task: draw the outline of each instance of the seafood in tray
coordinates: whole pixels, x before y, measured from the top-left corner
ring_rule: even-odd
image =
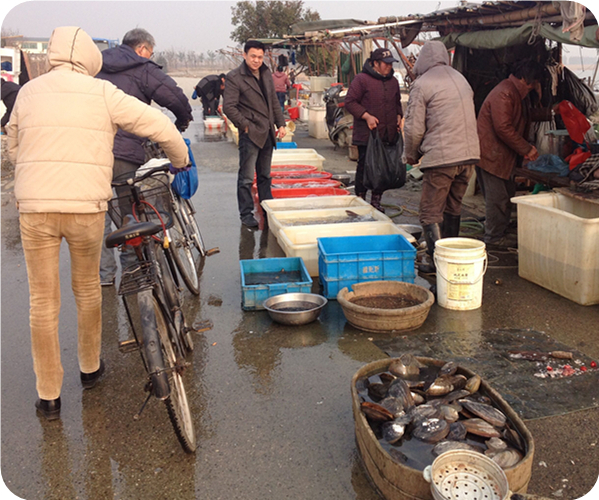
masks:
[[[438,456],[446,451],[460,449],[483,453],[504,469],[515,467],[527,453],[526,442],[506,414],[498,406],[481,384],[481,378],[475,374],[465,375],[453,361],[440,366],[425,364],[411,354],[405,354],[389,363],[387,370],[356,379],[355,386],[360,404],[360,408],[379,443],[395,461],[421,471]]]

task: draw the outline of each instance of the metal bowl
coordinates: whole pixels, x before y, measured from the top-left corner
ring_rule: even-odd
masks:
[[[301,325],[309,323],[317,319],[322,309],[327,303],[327,299],[321,295],[309,293],[287,293],[270,297],[264,301],[263,305],[273,320],[279,323],[287,325]]]

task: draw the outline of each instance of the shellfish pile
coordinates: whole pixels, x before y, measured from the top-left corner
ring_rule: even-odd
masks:
[[[465,449],[483,453],[491,458],[504,469],[515,466],[526,453],[524,441],[503,413],[495,407],[492,400],[480,391],[481,379],[477,374],[469,378],[457,373],[459,367],[453,362],[448,362],[440,368],[422,365],[412,354],[404,354],[390,364],[388,371],[357,380],[356,387],[361,403],[361,409],[376,437],[392,458],[400,463],[422,470],[443,452],[456,449]]]

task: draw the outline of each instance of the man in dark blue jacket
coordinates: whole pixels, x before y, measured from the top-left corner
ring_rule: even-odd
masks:
[[[121,46],[102,51],[103,65],[98,77],[111,82],[126,93],[135,97],[148,104],[153,101],[171,111],[176,117],[175,125],[181,130],[185,129],[193,118],[190,104],[186,96],[173,79],[164,73],[159,65],[152,61],[155,42],[153,36],[144,29],[136,28],[126,33]],[[115,137],[113,150],[114,162],[113,179],[128,173],[132,175],[145,162],[144,139],[119,129]],[[114,284],[117,268],[113,249],[103,248],[100,270],[101,285],[106,286]],[[121,253],[121,263],[124,268],[129,259],[125,253]],[[110,219],[107,217],[104,238],[110,233]]]

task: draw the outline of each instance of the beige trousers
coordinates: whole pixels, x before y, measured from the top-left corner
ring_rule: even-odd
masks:
[[[30,322],[33,362],[37,381],[36,386],[39,397],[48,401],[60,397],[63,375],[63,368],[61,363],[58,327],[61,300],[60,293],[59,256],[61,241],[65,239],[69,248],[71,264],[71,284],[77,306],[78,338],[78,356],[80,371],[90,373],[99,369],[101,342],[101,291],[99,279],[99,267],[104,227],[105,212],[87,214],[45,213],[21,213],[20,218],[21,234],[27,269],[30,294]]]

